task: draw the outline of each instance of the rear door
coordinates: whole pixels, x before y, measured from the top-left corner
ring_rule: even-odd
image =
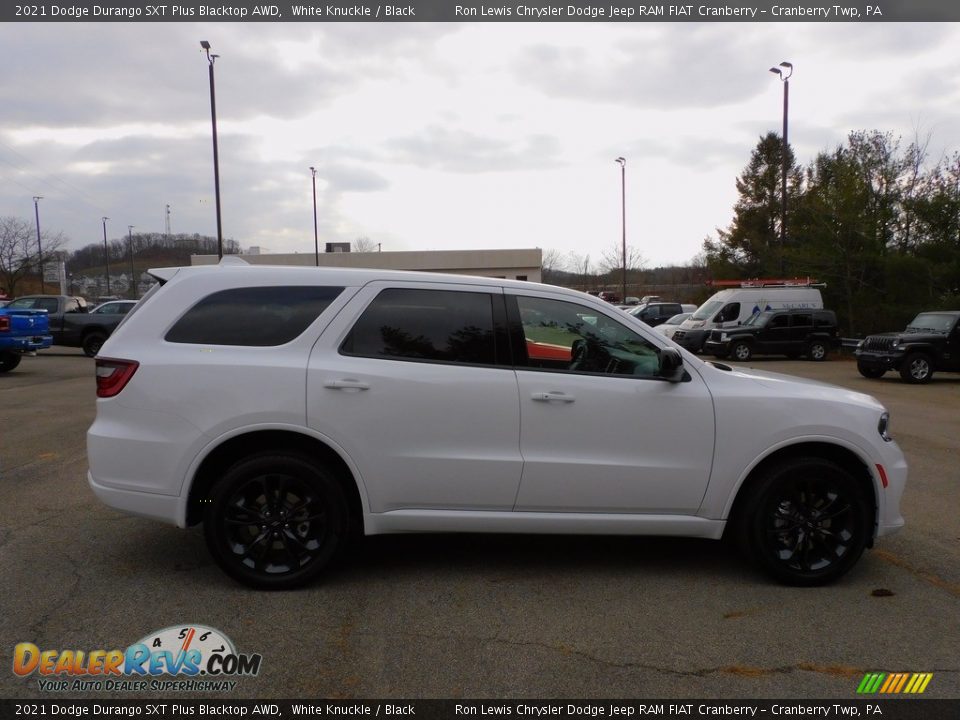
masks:
[[[378,282],[365,286],[320,337],[309,359],[307,387],[307,425],[338,444],[357,465],[372,513],[406,509],[466,510],[511,510],[515,499],[521,471],[517,382],[509,361],[502,290],[495,286]]]

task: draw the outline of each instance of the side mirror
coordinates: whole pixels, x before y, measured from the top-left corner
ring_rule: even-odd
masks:
[[[667,347],[660,350],[658,376],[672,383],[677,383],[687,381],[689,377],[684,369],[682,356],[676,348],[671,347]]]

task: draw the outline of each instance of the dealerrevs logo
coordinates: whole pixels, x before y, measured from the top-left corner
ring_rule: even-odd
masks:
[[[261,654],[240,654],[227,636],[214,628],[195,624],[168,627],[150,634],[123,650],[40,649],[36,644],[25,642],[15,645],[13,659],[13,673],[20,677],[38,676],[38,688],[42,691],[230,691],[237,685],[236,677],[255,676],[259,673],[262,660]]]

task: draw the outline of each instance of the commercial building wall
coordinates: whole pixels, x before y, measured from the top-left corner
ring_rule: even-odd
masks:
[[[526,280],[541,283],[542,250],[538,248],[528,249],[453,250],[351,253],[320,253],[319,261],[320,266],[426,271],[489,277]],[[311,253],[294,253],[290,254],[245,254],[241,256],[249,264],[313,266],[317,258]],[[217,264],[217,255],[194,255],[191,259],[193,265]]]

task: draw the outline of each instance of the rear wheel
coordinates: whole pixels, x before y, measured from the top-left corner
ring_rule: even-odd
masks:
[[[882,377],[885,372],[885,369],[867,366],[861,363],[857,363],[857,368],[859,372],[864,378],[875,379]]]
[[[6,372],[12,370],[18,366],[21,360],[21,354],[14,352],[8,352],[6,353],[0,353],[0,372]]]
[[[105,335],[99,332],[93,332],[84,337],[82,344],[83,352],[89,357],[95,357],[99,352],[106,339]]]
[[[920,384],[930,382],[933,372],[932,362],[929,356],[923,353],[916,352],[908,355],[901,366],[899,371],[902,379],[909,383]]]
[[[349,524],[347,505],[341,485],[334,474],[306,457],[296,454],[266,452],[241,460],[229,469],[213,489],[204,519],[204,530],[209,551],[221,569],[237,581],[258,589],[288,589],[304,585],[319,576],[346,539]]]
[[[813,361],[824,361],[828,357],[829,349],[825,342],[817,340],[810,342],[807,348],[807,357]]]
[[[739,539],[744,550],[765,572],[785,584],[800,586],[816,586],[834,581],[847,572],[858,560],[867,544],[872,528],[873,504],[863,486],[848,472],[831,461],[813,457],[791,458],[770,468],[753,488],[739,515]]]
[[[752,356],[752,349],[749,343],[743,342],[735,342],[732,346],[730,352],[732,358],[741,361],[749,361]]]

